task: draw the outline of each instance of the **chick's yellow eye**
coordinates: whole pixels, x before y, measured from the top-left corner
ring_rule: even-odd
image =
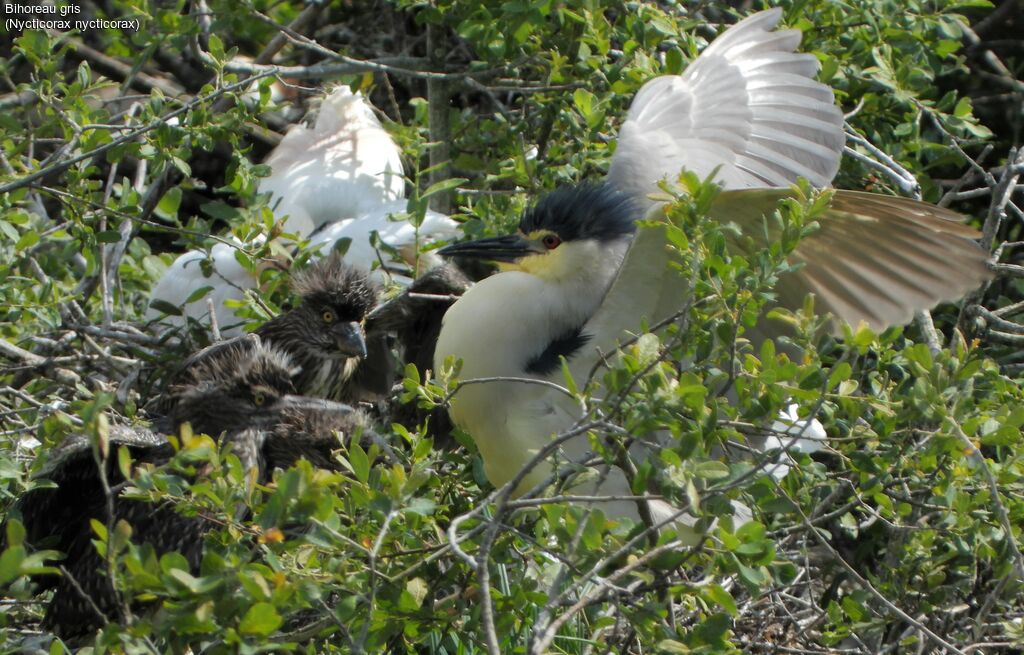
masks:
[[[322,317],[325,323],[332,323],[335,318],[334,313],[328,310],[325,310],[322,315]]]
[[[541,242],[548,250],[552,250],[558,247],[561,243],[561,239],[557,236],[553,234],[549,234],[544,236],[541,240]]]
[[[252,398],[253,404],[257,406],[261,406],[265,403],[266,399],[265,395],[261,392],[254,393]]]

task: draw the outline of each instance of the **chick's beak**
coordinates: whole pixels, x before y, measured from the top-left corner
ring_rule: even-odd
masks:
[[[367,348],[364,334],[362,326],[357,322],[340,322],[335,325],[332,330],[332,335],[339,351],[345,355],[351,357],[357,357],[361,359],[365,359],[367,355]]]
[[[462,257],[512,263],[517,261],[529,255],[536,254],[545,250],[536,243],[518,234],[504,236],[487,238],[450,245],[438,250],[438,254],[448,257]]]
[[[289,413],[296,412],[300,414],[314,415],[321,414],[344,416],[357,411],[348,405],[324,399],[291,394],[287,394],[278,397],[274,402],[265,404],[256,408],[250,419],[254,429],[261,430],[273,429],[281,423]]]
[[[343,415],[349,414],[355,411],[352,407],[346,404],[336,402],[324,399],[289,394],[279,397],[279,407],[283,408]]]

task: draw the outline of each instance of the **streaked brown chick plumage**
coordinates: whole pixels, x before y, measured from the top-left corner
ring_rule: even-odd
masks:
[[[181,515],[171,504],[155,505],[118,496],[126,481],[117,463],[117,449],[125,446],[134,462],[158,466],[167,463],[175,452],[166,434],[177,434],[182,424],[188,421],[196,433],[207,433],[231,448],[254,479],[267,479],[273,466],[288,466],[305,456],[318,465],[330,465],[331,445],[338,446],[332,429],[361,422],[346,405],[292,395],[295,368],[283,350],[263,343],[254,334],[225,344],[218,344],[195,355],[169,391],[166,415],[154,422],[154,428],[113,426],[110,430],[108,455],[101,457],[89,436],[74,435],[52,452],[37,476],[51,480],[57,487],[33,489],[19,499],[14,512],[26,526],[26,541],[31,548],[52,548],[67,554],[62,564],[67,574],[57,578],[39,578],[41,586],[55,590],[44,619],[44,627],[65,638],[86,635],[107,621],[120,620],[120,604],[106,574],[106,565],[93,547],[90,518],[108,524],[108,507],[99,473],[102,469],[112,491],[112,525],[124,519],[132,528],[133,542],[151,544],[158,554],[178,550],[195,572],[199,568],[203,537],[213,526],[206,519]],[[281,426],[301,426],[301,432]]]
[[[326,398],[342,402],[354,402],[383,394],[387,389],[366,388],[362,381],[370,378],[364,373],[355,378],[358,368],[391,367],[390,360],[381,356],[380,343],[368,343],[363,323],[367,315],[377,302],[380,288],[364,273],[348,265],[335,253],[293,275],[292,287],[301,300],[297,306],[262,325],[256,332],[262,339],[286,351],[299,369],[294,379],[297,391],[303,395]]]

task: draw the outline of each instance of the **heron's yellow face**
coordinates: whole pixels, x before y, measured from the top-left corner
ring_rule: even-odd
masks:
[[[555,282],[599,274],[593,268],[607,263],[607,258],[598,241],[591,239],[564,241],[554,232],[547,230],[538,230],[527,234],[517,233],[529,247],[527,254],[511,262],[498,262],[499,269],[503,271],[521,271],[543,279]]]
[[[452,256],[474,257],[496,262],[502,271],[521,271],[543,279],[557,282],[563,280],[585,278],[595,273],[595,269],[604,266],[607,262],[599,241],[595,239],[577,239],[570,241],[563,241],[559,234],[549,229],[541,228],[527,233],[520,231],[506,236],[492,237],[450,245],[438,251],[441,255]]]
[[[524,271],[542,277],[546,277],[554,270],[559,268],[560,251],[562,250],[562,242],[560,237],[552,231],[546,230],[537,230],[528,234],[518,231],[517,236],[521,238],[526,248],[523,256],[513,261],[498,261],[499,270],[506,271]]]

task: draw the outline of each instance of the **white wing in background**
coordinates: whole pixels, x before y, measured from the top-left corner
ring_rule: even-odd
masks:
[[[188,251],[177,258],[166,271],[151,294],[151,299],[165,302],[182,309],[183,316],[167,315],[151,306],[146,309],[146,319],[150,321],[162,318],[163,324],[179,327],[184,325],[188,317],[206,325],[210,324],[208,299],[212,301],[221,334],[226,337],[236,336],[242,333],[241,327],[242,321],[234,315],[234,309],[224,305],[227,300],[244,300],[246,290],[256,288],[258,282],[234,257],[235,248],[219,242],[211,249],[212,273],[205,277],[201,263],[206,257],[206,253],[198,250]],[[210,292],[194,302],[186,302],[193,293],[204,287],[213,287]]]
[[[285,231],[310,240],[313,248],[325,254],[341,239],[352,240],[344,260],[367,271],[378,259],[378,253],[370,244],[370,233],[377,231],[383,242],[401,253],[396,261],[387,253],[381,253],[388,268],[411,274],[410,262],[417,262],[416,245],[458,237],[457,223],[445,216],[429,210],[418,232],[408,221],[390,221],[387,216],[406,211],[405,186],[400,152],[363,97],[342,84],[323,100],[314,128],[295,125],[267,159],[273,173],[260,181],[259,191],[272,193],[271,204],[277,217],[286,216]],[[240,322],[224,302],[244,299],[246,290],[258,286],[252,275],[237,263],[231,246],[216,244],[211,251],[213,274],[204,276],[200,263],[207,255],[198,249],[183,254],[169,267],[152,292],[151,298],[182,308],[184,316],[166,315],[150,306],[145,315],[150,321],[162,317],[164,325],[183,326],[187,316],[209,325],[208,299],[213,302],[218,323],[224,337],[240,334]],[[207,295],[191,303],[186,302],[195,291],[206,286],[214,287]],[[399,275],[397,281],[412,281]]]
[[[294,126],[265,161],[272,169],[271,175],[260,181],[259,192],[272,192],[271,206],[276,216],[288,216],[285,231],[306,238],[325,223],[360,216],[386,203],[403,197],[405,185],[400,151],[361,94],[341,85],[324,99],[314,127]]]
[[[772,31],[782,16],[781,9],[776,8],[749,16],[715,39],[681,75],[655,78],[640,88],[620,132],[607,181],[641,200],[657,190],[656,183],[663,178],[674,179],[683,167],[705,178],[718,166],[717,181],[728,189],[787,186],[803,176],[818,188],[828,186],[837,171],[845,139],[842,113],[835,105],[831,88],[813,79],[819,64],[813,55],[794,52],[802,36],[798,30]]]
[[[341,220],[326,225],[310,238],[310,248],[324,255],[331,251],[340,239],[349,239],[350,243],[344,257],[346,262],[360,268],[368,270],[376,263],[382,261],[394,274],[391,279],[406,284],[411,283],[412,263],[416,262],[418,249],[424,245],[437,241],[448,241],[461,235],[457,222],[442,214],[428,210],[418,230],[407,220],[390,220],[390,216],[405,213],[407,204],[405,200],[396,200],[380,206],[355,218]],[[376,231],[382,242],[399,253],[397,259],[384,252],[378,252],[371,244],[371,234]]]

